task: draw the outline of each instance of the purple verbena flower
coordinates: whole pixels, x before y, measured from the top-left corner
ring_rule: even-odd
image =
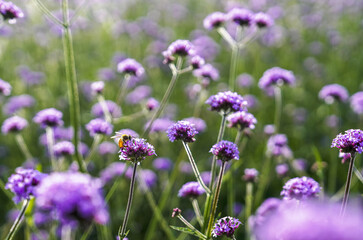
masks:
[[[219,79],[219,73],[217,69],[215,68],[210,64],[206,64],[200,67],[200,68],[193,71],[193,75],[196,77],[204,79],[202,78],[215,81]]]
[[[103,80],[104,81],[111,81],[116,79],[116,75],[114,71],[110,68],[103,68],[98,70],[98,75],[99,79]]]
[[[285,177],[287,174],[289,170],[289,166],[285,163],[281,164],[276,165],[275,170],[278,176],[281,177]]]
[[[190,62],[190,63],[193,68],[194,69],[198,69],[202,67],[205,63],[204,57],[203,59],[202,57],[198,55],[195,55],[191,57]]]
[[[196,198],[201,195],[205,193],[205,191],[201,185],[197,182],[186,182],[181,188],[178,193],[178,197],[191,198]]]
[[[120,176],[124,173],[126,172],[127,167],[125,163],[121,162],[115,162],[113,163],[112,163],[100,173],[100,177],[103,183],[107,184],[108,183],[113,179],[118,176]]]
[[[341,152],[348,153],[353,153],[357,152],[358,153],[362,153],[363,151],[363,131],[359,129],[348,129],[350,130],[346,130],[344,134],[341,133],[334,138],[332,142],[331,148],[335,147],[340,149]]]
[[[253,23],[254,17],[254,13],[251,11],[247,9],[241,8],[233,8],[227,13],[228,19],[232,21],[241,26],[249,26]]]
[[[189,117],[190,118],[186,118],[181,121],[186,121],[192,123],[195,128],[198,132],[199,133],[203,132],[205,131],[207,126],[206,125],[205,121],[202,119],[201,118]]]
[[[36,199],[36,205],[39,209],[50,213],[63,225],[69,225],[74,227],[80,224],[91,224],[93,221],[100,224],[107,224],[109,217],[104,199],[101,193],[101,181],[86,174],[75,172],[55,172],[46,177],[37,188],[35,193]]]
[[[136,61],[136,60],[129,58],[128,58],[118,63],[117,68],[118,72],[131,75],[138,77],[141,77],[144,73],[145,71],[141,64]]]
[[[174,124],[174,121],[171,120],[166,118],[157,118],[153,123],[150,129],[150,133],[154,133],[163,132],[167,131],[169,127],[173,124]],[[150,122],[147,122],[144,127],[145,130],[148,126],[149,126]]]
[[[259,172],[254,168],[246,168],[244,171],[243,179],[248,182],[256,182],[257,178],[259,174]]]
[[[240,87],[248,87],[252,86],[252,85],[254,81],[253,77],[249,74],[245,73],[242,74],[237,77],[237,82]]]
[[[350,101],[350,105],[353,111],[358,114],[363,114],[363,91],[360,91],[351,96]]]
[[[180,57],[191,56],[195,55],[195,52],[193,44],[190,41],[186,40],[177,40],[172,43],[171,43],[167,49],[163,54],[167,62],[171,60],[172,62],[175,58],[175,55]]]
[[[267,153],[274,156],[281,156],[281,155],[287,158],[289,158],[291,154],[291,151],[287,144],[288,142],[288,140],[285,134],[274,134],[276,135],[272,135],[268,140],[267,145]]]
[[[140,162],[145,159],[145,157],[149,156],[156,155],[154,147],[150,144],[144,139],[140,138],[132,138],[131,140],[127,141],[125,141],[122,148],[120,148],[120,160],[125,160],[135,162]]]
[[[55,143],[53,148],[54,150],[54,154],[58,157],[70,155],[73,155],[75,151],[75,148],[72,142],[68,141],[61,141],[57,143]]]
[[[299,177],[291,179],[285,183],[285,184],[281,193],[281,197],[282,195],[284,200],[292,200],[290,199],[305,200],[311,199],[317,197],[319,192],[320,192],[320,188],[319,183],[317,183],[314,179],[307,177],[304,176],[300,178]]]
[[[295,84],[295,77],[292,71],[290,71],[277,67],[273,67],[273,68],[266,70],[260,80],[258,84],[260,88],[265,90],[274,85],[278,85],[279,86],[284,84],[293,85]]]
[[[332,104],[336,99],[336,101],[345,102],[348,100],[349,96],[349,94],[346,88],[338,84],[331,84],[323,87],[319,93],[319,98],[323,99],[327,104]]]
[[[27,107],[31,107],[35,104],[35,100],[32,96],[25,94],[24,95],[14,96],[9,98],[6,104],[4,105],[3,110],[6,115],[11,115],[15,113],[23,108]]]
[[[17,67],[17,70],[18,74],[22,80],[23,82],[29,86],[38,85],[42,83],[44,81],[45,75],[43,72],[38,72],[32,71],[26,66],[22,66],[24,65]]]
[[[139,176],[141,180],[145,183],[145,185],[144,187],[151,188],[157,183],[157,176],[152,170],[148,169],[144,169],[139,171]],[[141,186],[142,188],[144,186],[142,184]],[[143,190],[145,190],[144,188]]]
[[[17,116],[13,116],[5,120],[2,125],[1,130],[4,135],[8,134],[9,132],[16,133],[17,133],[23,130],[28,124],[27,120],[21,117]]]
[[[1,79],[0,80],[0,93],[5,96],[9,96],[11,93],[12,88],[10,84],[7,82]],[[0,6],[1,8],[1,4]]]
[[[257,122],[256,118],[252,114],[245,111],[239,111],[228,115],[227,119],[228,123],[228,127],[235,127],[242,130],[246,128],[253,129],[255,128],[255,125]]]
[[[114,154],[118,152],[118,147],[114,142],[104,141],[98,147],[98,153],[101,155]]]
[[[211,106],[211,110],[219,112],[223,114],[227,114],[231,112],[235,112],[244,110],[244,106],[246,105],[246,101],[238,93],[229,91],[225,91],[227,92],[219,92],[218,94],[210,96],[206,102],[206,104],[208,104]]]
[[[94,92],[96,94],[101,94],[103,92],[104,86],[105,85],[103,81],[95,81],[97,82],[93,82],[91,85],[91,89],[93,93]]]
[[[210,184],[211,172],[209,171],[205,171],[200,173],[201,177],[201,178],[206,185],[209,185]]]
[[[118,118],[122,116],[122,111],[120,107],[114,102],[110,100],[106,100],[105,102],[109,112],[113,118]],[[103,118],[104,117],[104,113],[100,103],[96,103],[92,108],[91,111],[94,116],[99,118]]]
[[[112,124],[103,119],[98,118],[92,120],[86,125],[86,129],[89,131],[91,136],[93,136],[96,134],[109,135],[112,133],[113,129],[113,128]]]
[[[304,159],[301,158],[293,160],[292,165],[293,168],[298,171],[305,171],[307,167],[307,161]]]
[[[261,12],[254,14],[254,18],[253,20],[256,25],[260,28],[265,28],[270,27],[274,24],[274,20],[268,14]]]
[[[148,98],[146,104],[146,109],[149,111],[151,111],[159,107],[159,102],[154,98]]]
[[[150,86],[142,85],[135,88],[135,89],[126,95],[125,100],[127,103],[135,105],[136,104],[138,104],[143,100],[147,98],[151,95],[152,90]]]
[[[190,122],[184,121],[178,121],[178,122],[170,126],[167,131],[166,130],[169,140],[172,142],[179,140],[181,140],[185,142],[193,142],[197,139],[194,138],[197,133],[198,135],[198,132]]]
[[[161,158],[156,158],[153,162],[153,167],[157,170],[163,171],[167,171],[171,169],[173,165],[173,163],[169,158],[165,158],[159,157]]]
[[[238,160],[239,160],[239,153],[237,145],[229,141],[228,141],[223,140],[218,143],[214,145],[213,146],[210,150],[210,152],[214,155],[218,157],[216,158],[222,161],[229,161],[233,159]]]
[[[214,12],[210,14],[203,20],[203,25],[205,29],[210,30],[223,26],[223,25],[227,19],[227,15],[225,13],[219,12]]]
[[[20,167],[15,170],[15,174],[12,174],[9,178],[7,184],[5,185],[5,189],[8,189],[14,193],[15,195],[14,199],[13,199],[15,203],[19,203],[22,199],[28,199],[31,197],[30,196],[34,195],[34,190],[36,186],[40,183],[45,176],[45,174],[39,172],[39,171],[31,169],[24,169]]]
[[[4,20],[4,21],[9,20],[9,23],[14,24],[12,23],[16,23],[16,19],[23,18],[24,16],[24,14],[20,8],[13,3],[12,2],[8,2],[1,0],[0,3],[0,14],[3,16]]]
[[[213,237],[224,236],[229,237],[227,238],[232,238],[234,235],[235,230],[238,228],[241,223],[237,218],[233,218],[233,217],[228,216],[220,219],[216,222],[212,231],[212,233]]]
[[[54,127],[63,125],[63,120],[62,122],[63,113],[58,110],[54,108],[47,108],[49,109],[45,109],[38,112],[33,119],[34,122],[39,124],[40,126],[44,128],[47,127]]]

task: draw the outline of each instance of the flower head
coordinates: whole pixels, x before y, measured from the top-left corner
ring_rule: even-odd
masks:
[[[172,216],[173,218],[179,216],[177,215],[181,214],[181,210],[178,208],[174,208],[173,211]]]
[[[161,158],[156,158],[153,162],[153,167],[158,170],[163,171],[167,171],[171,169],[173,165],[173,162],[168,158],[163,158],[159,157]]]
[[[215,81],[219,79],[219,73],[217,69],[215,68],[210,64],[206,64],[195,70],[194,69],[193,74],[194,76],[199,78],[211,80]]]
[[[320,188],[319,184],[313,179],[308,177],[303,176],[305,177],[297,178],[299,177],[288,180],[283,187],[283,191],[281,193],[281,197],[282,195],[284,200],[298,199],[296,200],[304,200],[311,199],[317,197],[319,192],[320,192]]]
[[[246,105],[246,101],[244,101],[243,97],[236,93],[236,92],[227,91],[225,92],[219,92],[219,93],[208,98],[208,99],[205,104],[209,104],[211,106],[211,110],[214,111],[220,112],[224,114],[227,114],[231,112],[235,112],[244,110],[244,106]]]
[[[1,79],[0,80],[0,93],[5,96],[9,96],[11,93],[12,88],[10,84],[7,82]],[[1,4],[0,6],[1,8]]]
[[[114,118],[118,118],[122,116],[122,111],[120,107],[114,102],[110,100],[106,100],[105,102],[108,110],[112,117]],[[91,110],[92,114],[93,115],[98,118],[103,118],[104,116],[104,112],[100,103],[96,103],[92,108]]]
[[[331,104],[335,101],[334,100],[338,101],[343,102],[347,101],[349,97],[349,94],[346,88],[338,84],[331,84],[323,87],[319,93],[319,98],[323,99],[327,104]]]
[[[229,121],[228,127],[234,127],[238,128],[242,130],[246,128],[254,129],[257,122],[256,118],[252,114],[245,111],[240,111],[230,114],[227,118],[228,123]]]
[[[295,77],[292,71],[290,71],[277,67],[273,67],[273,68],[266,70],[260,80],[258,84],[261,89],[267,89],[273,85],[280,85],[284,84],[293,85],[295,82]]]
[[[79,224],[89,224],[93,221],[100,224],[106,224],[109,218],[104,199],[101,193],[101,181],[94,179],[89,175],[76,172],[55,172],[46,177],[37,188],[35,193],[36,199],[36,205],[41,211],[48,212],[63,224],[65,225],[76,226]]]
[[[254,23],[260,28],[264,28],[271,27],[274,23],[274,21],[268,14],[261,12],[254,14]]]
[[[224,24],[227,19],[227,17],[225,13],[219,12],[213,12],[204,19],[203,24],[204,28],[208,30],[211,30],[220,27]]]
[[[243,179],[248,182],[255,182],[257,179],[259,172],[254,168],[246,168],[244,171]]]
[[[12,174],[9,178],[7,183],[5,186],[6,189],[8,189],[14,193],[15,195],[14,199],[13,199],[15,203],[19,203],[22,199],[28,199],[31,197],[30,196],[34,195],[34,189],[42,180],[46,175],[37,171],[38,170],[28,169],[24,169],[20,167],[15,170],[15,174]]]
[[[54,127],[63,125],[62,116],[63,116],[62,112],[54,108],[50,108],[46,109],[39,111],[33,119],[34,122],[40,124],[42,128],[49,127]]]
[[[186,40],[177,40],[170,44],[167,50],[172,56],[175,55],[183,57],[186,56],[191,56],[195,55],[195,52],[193,44],[190,41]]]
[[[212,231],[212,233],[213,237],[224,236],[231,238],[233,237],[235,231],[239,226],[241,223],[238,219],[228,216],[220,219],[216,222]]]
[[[189,182],[185,184],[184,184],[180,190],[179,191],[178,196],[186,198],[187,197],[191,198],[195,198],[205,193],[205,191],[201,185],[197,182]]]
[[[86,129],[89,131],[91,136],[93,136],[96,134],[100,134],[109,135],[112,133],[113,129],[113,128],[112,124],[108,122],[103,119],[98,118],[92,120],[86,125]]]
[[[363,114],[363,91],[360,91],[351,96],[350,100],[350,104],[353,111],[358,114]]]
[[[154,98],[151,98],[147,99],[146,105],[146,109],[149,111],[153,111],[155,109],[159,107],[159,102]]]
[[[344,134],[341,133],[338,135],[333,139],[331,147],[333,148],[334,147],[339,148],[341,152],[350,153],[356,153],[354,152],[362,153],[363,151],[363,131],[359,129],[349,129],[351,130],[346,130]]]
[[[275,170],[278,175],[278,176],[282,177],[286,176],[289,170],[289,166],[285,163],[281,164],[278,164],[275,168]]]
[[[122,148],[120,148],[120,160],[125,160],[135,162],[140,162],[146,158],[148,156],[156,155],[154,147],[150,144],[144,139],[140,138],[132,138],[131,140],[127,141],[125,141]]]
[[[91,89],[93,93],[94,92],[96,94],[101,94],[103,91],[105,85],[103,81],[95,81],[97,82],[93,82],[91,85]]]
[[[114,154],[118,152],[118,146],[113,142],[107,141],[101,142],[98,148],[98,153],[101,155]]]
[[[254,13],[251,11],[247,9],[241,8],[234,8],[228,12],[228,19],[232,20],[232,21],[241,26],[250,26],[253,22]]]
[[[190,118],[186,118],[182,120],[185,121],[192,123],[195,128],[198,132],[199,133],[204,132],[207,126],[206,125],[205,121],[202,119],[201,118],[189,117]]]
[[[102,179],[103,183],[107,183],[117,176],[121,176],[122,174],[126,172],[126,168],[127,168],[126,164],[122,162],[115,162],[113,163],[112,163],[100,173],[100,178]]]
[[[171,120],[167,118],[157,118],[152,124],[150,129],[150,133],[154,133],[163,132],[167,131],[170,126],[174,124],[175,123]],[[145,130],[148,126],[149,126],[150,122],[147,122],[144,127]]]
[[[222,161],[229,161],[233,159],[238,160],[239,160],[239,153],[237,145],[229,141],[228,141],[223,140],[218,143],[214,145],[213,146],[210,150],[210,152],[214,155],[218,157],[216,158]]]
[[[21,109],[27,107],[31,107],[35,104],[35,100],[32,96],[25,94],[22,95],[10,97],[5,105],[4,104],[3,110],[5,114],[10,115],[14,114],[15,113]],[[1,88],[0,86],[0,90],[1,92]]]
[[[205,63],[204,57],[203,59],[202,57],[198,55],[195,55],[191,57],[190,62],[190,63],[193,68],[194,69],[198,69],[202,67]]]
[[[9,23],[16,23],[16,19],[23,18],[24,16],[24,14],[21,9],[11,2],[0,1],[0,13],[3,17],[5,21],[9,19]]]
[[[4,135],[8,134],[9,132],[16,133],[22,131],[28,124],[27,120],[21,117],[17,116],[13,116],[5,120],[2,125],[1,130]]]
[[[118,72],[131,75],[138,77],[141,77],[144,73],[145,71],[141,64],[136,61],[136,60],[129,58],[128,58],[118,63],[117,68]]]
[[[75,148],[72,142],[68,141],[61,141],[57,143],[55,143],[53,149],[54,147],[54,154],[58,157],[70,155],[73,155],[75,151]]]
[[[267,145],[267,153],[274,156],[283,156],[287,158],[291,157],[291,151],[287,144],[288,142],[288,140],[285,134],[274,134],[276,135],[272,135],[268,140]]]
[[[185,142],[194,142],[195,140],[194,136],[198,133],[194,127],[190,122],[184,121],[178,121],[178,122],[170,126],[167,131],[167,134],[170,141],[173,142],[177,140],[181,140]]]

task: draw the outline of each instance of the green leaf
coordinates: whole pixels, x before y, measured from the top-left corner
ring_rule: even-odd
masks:
[[[206,239],[205,236],[203,236],[197,233],[197,232],[185,227],[169,226],[173,229],[177,231],[178,231],[192,235],[197,236],[195,237]]]

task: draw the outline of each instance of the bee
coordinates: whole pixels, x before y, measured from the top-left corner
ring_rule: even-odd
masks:
[[[118,144],[121,149],[123,147],[125,142],[128,141],[130,141],[132,139],[131,135],[126,134],[122,134],[120,138],[119,139]]]

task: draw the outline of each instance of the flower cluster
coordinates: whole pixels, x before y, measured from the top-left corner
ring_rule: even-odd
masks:
[[[197,182],[189,182],[185,184],[184,184],[180,190],[179,191],[178,196],[180,197],[184,197],[195,198],[205,193],[205,191],[201,185]]]
[[[243,179],[248,182],[255,182],[257,179],[259,172],[254,168],[246,168],[244,171]]]
[[[53,148],[54,150],[54,154],[58,157],[70,155],[73,155],[75,152],[75,148],[72,142],[68,141],[61,141],[57,143],[56,143]]]
[[[25,94],[22,95],[14,96],[8,99],[7,103],[4,105],[3,110],[5,114],[10,115],[14,114],[18,111],[26,107],[31,107],[35,104],[35,100],[32,96]],[[1,91],[1,84],[0,86],[0,93]]]
[[[0,0],[0,13],[3,17],[5,21],[9,19],[9,23],[16,23],[16,19],[23,18],[24,16],[24,14],[21,9],[11,2],[7,2],[2,0]]]
[[[301,200],[305,200],[317,197],[317,196],[320,191],[320,187],[319,185],[314,179],[307,177],[303,176],[305,177],[297,178],[299,177],[288,180],[283,187],[281,194],[282,195],[284,200],[289,200],[294,199]]]
[[[113,125],[103,119],[97,118],[99,119],[94,119],[89,122],[86,126],[86,128],[90,133],[91,136],[93,136],[96,134],[100,134],[109,135],[112,133],[113,129]]]
[[[173,162],[168,158],[156,158],[153,162],[153,167],[158,170],[163,171],[167,171],[171,169],[173,165]]]
[[[7,82],[1,79],[0,80],[0,93],[5,96],[9,96],[11,93],[12,88],[10,84]]]
[[[170,141],[173,142],[177,140],[181,140],[185,142],[194,142],[195,140],[195,135],[199,133],[198,132],[191,123],[190,123],[186,121],[178,121],[178,122],[170,126],[167,131],[167,134]]]
[[[122,116],[122,111],[120,107],[114,102],[110,100],[105,100],[106,106],[109,112],[113,118],[118,118]],[[104,116],[104,112],[102,107],[100,103],[96,103],[92,108],[91,110],[92,114],[93,115],[98,118],[103,118]]]
[[[144,139],[140,138],[132,138],[131,140],[127,141],[125,141],[122,148],[120,148],[120,160],[126,160],[134,162],[139,162],[143,160],[148,156],[156,155],[154,147],[150,144]]]
[[[93,82],[91,85],[91,89],[93,93],[97,94],[101,94],[103,92],[104,88],[105,85],[103,81],[95,81],[97,82]]]
[[[111,180],[117,176],[121,176],[126,170],[127,167],[125,163],[119,162],[115,162],[111,164],[100,173],[100,177],[105,184],[110,182]]]
[[[49,127],[54,127],[63,125],[63,123],[62,119],[63,115],[62,112],[61,112],[54,108],[50,108],[46,109],[39,111],[33,119],[34,122],[40,124],[42,128]]]
[[[256,118],[252,115],[254,114],[249,113],[246,111],[240,111],[230,114],[227,118],[228,123],[229,121],[228,127],[235,127],[241,130],[246,129],[244,128],[254,129],[257,122]]]
[[[334,101],[335,100],[342,102],[344,102],[348,100],[349,96],[349,94],[346,88],[338,84],[331,84],[323,87],[319,93],[319,98],[323,99],[327,104],[332,104]]]
[[[290,85],[294,85],[295,83],[295,77],[292,71],[290,71],[277,67],[273,67],[273,68],[266,70],[260,80],[258,84],[260,88],[266,90],[270,88],[271,86],[276,85],[280,86],[281,85],[285,84]]]
[[[212,233],[213,237],[224,236],[231,238],[233,237],[234,233],[241,223],[238,219],[228,216],[220,219],[216,222],[212,231]]]
[[[268,140],[267,145],[267,153],[277,157],[278,156],[283,156],[286,158],[290,158],[292,154],[291,153],[291,149],[287,146],[288,140],[285,134],[274,134],[276,135],[272,135]]]
[[[210,14],[204,19],[203,24],[204,28],[208,30],[213,30],[211,29],[217,28],[223,26],[223,25],[227,19],[227,15],[225,13],[219,12],[214,12]]]
[[[351,96],[350,100],[350,104],[353,111],[358,114],[363,114],[363,91],[360,91]]]
[[[15,203],[19,203],[22,199],[28,199],[31,197],[30,196],[34,195],[34,191],[35,187],[39,185],[42,180],[46,175],[36,170],[30,169],[24,169],[20,167],[15,170],[15,174],[12,174],[9,178],[7,183],[5,186],[6,189],[8,189],[14,193],[15,195],[14,199],[13,199]]]
[[[136,61],[136,60],[129,58],[128,58],[118,63],[117,68],[118,72],[131,75],[138,77],[141,77],[144,73],[145,71],[141,64]]]
[[[223,140],[218,143],[214,145],[213,146],[210,150],[211,153],[217,157],[217,159],[218,159],[224,162],[232,160],[232,159],[239,160],[239,153],[237,145],[229,141],[228,141]]]
[[[215,81],[219,79],[219,73],[217,69],[215,68],[210,64],[206,64],[204,65],[198,69],[194,70],[193,73],[194,76],[203,79],[211,80]]]
[[[211,110],[219,112],[223,114],[228,114],[231,112],[235,112],[244,110],[244,106],[246,105],[246,101],[244,100],[242,96],[235,92],[227,91],[225,92],[219,92],[218,94],[210,96],[206,102],[206,104],[208,104],[211,106]]]
[[[6,135],[7,134],[10,132],[16,133],[19,132],[25,128],[28,124],[27,120],[21,117],[17,116],[13,116],[5,120],[2,125],[1,129],[2,133]]]
[[[333,139],[331,147],[333,148],[334,147],[339,148],[341,152],[350,153],[356,153],[354,152],[362,153],[363,151],[363,131],[359,129],[352,129],[345,131],[344,135],[341,133],[338,135]]]

